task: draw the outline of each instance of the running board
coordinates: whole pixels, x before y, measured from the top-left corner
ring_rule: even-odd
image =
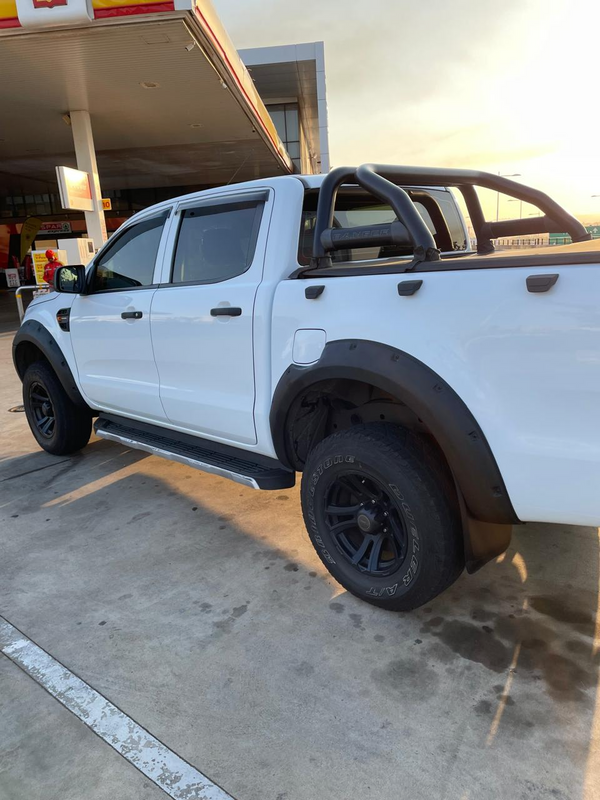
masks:
[[[270,490],[291,488],[295,483],[295,473],[285,467],[279,462],[268,457],[235,448],[190,435],[179,433],[156,426],[101,413],[94,425],[95,432],[99,437],[120,443],[128,447],[136,449],[210,473],[224,477],[255,489]]]

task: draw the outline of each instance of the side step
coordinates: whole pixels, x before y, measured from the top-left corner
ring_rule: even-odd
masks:
[[[190,435],[173,431],[157,426],[102,413],[94,424],[95,432],[99,437],[120,443],[134,449],[138,449],[169,460],[179,462],[206,472],[218,475],[255,489],[270,490],[291,488],[295,483],[295,473],[285,467],[278,461],[262,455],[235,448]]]

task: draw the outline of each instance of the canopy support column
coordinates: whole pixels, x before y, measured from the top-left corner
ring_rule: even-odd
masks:
[[[87,110],[70,111],[70,116],[77,163],[77,168],[89,174],[92,198],[95,210],[85,212],[88,237],[93,240],[96,251],[107,241],[107,233],[104,212],[102,206],[102,199],[90,115]]]

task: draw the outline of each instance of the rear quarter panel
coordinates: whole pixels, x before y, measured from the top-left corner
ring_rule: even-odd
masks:
[[[600,265],[466,270],[284,281],[276,288],[273,312],[272,351],[272,393],[292,358],[294,336],[299,329],[324,329],[328,341],[350,338],[378,341],[403,350],[432,368],[458,393],[478,421],[494,453],[514,507],[519,519],[589,525],[600,524],[600,319]],[[527,291],[526,278],[531,274],[559,273],[559,280],[548,293],[533,294]],[[399,297],[397,287],[400,280],[423,279],[422,288],[412,297]],[[325,291],[316,301],[304,298],[305,287],[311,284],[325,285]]]

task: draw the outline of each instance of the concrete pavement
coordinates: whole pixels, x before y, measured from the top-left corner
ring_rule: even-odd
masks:
[[[6,411],[20,402],[20,385],[10,363],[11,320],[4,316],[0,345],[0,614],[155,736],[239,800],[401,800],[600,799],[599,629],[598,624],[599,539],[597,529],[541,525],[516,527],[510,552],[472,577],[465,576],[428,607],[404,616],[371,608],[344,592],[327,574],[310,545],[301,520],[297,489],[264,494],[94,438],[81,454],[59,459],[39,451],[23,416]],[[0,799],[98,798],[152,798],[166,796],[5,657],[0,655]]]

